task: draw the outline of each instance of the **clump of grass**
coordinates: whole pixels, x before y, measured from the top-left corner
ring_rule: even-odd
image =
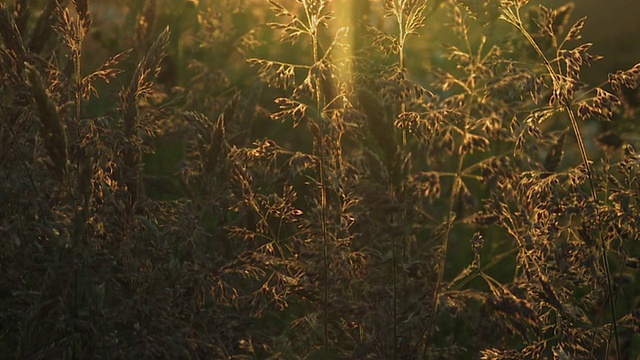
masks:
[[[617,71],[596,87],[582,83],[582,69],[600,59],[580,37],[587,20],[570,21],[579,5],[559,4],[555,10],[526,1],[357,1],[364,6],[350,25],[333,18],[345,1],[183,1],[173,14],[164,0],[117,5],[129,40],[110,44],[91,1],[33,3],[19,0],[0,9],[0,200],[7,206],[0,216],[0,346],[8,358],[349,358],[446,359],[635,358],[638,354],[637,248],[639,156],[634,149],[636,136],[618,121],[633,114],[630,94],[637,88],[640,67]],[[433,46],[428,39],[441,36],[447,44]],[[353,32],[364,38],[351,41]]]

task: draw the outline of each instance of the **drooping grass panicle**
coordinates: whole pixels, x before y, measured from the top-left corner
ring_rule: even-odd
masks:
[[[120,104],[123,117],[123,121],[124,131],[127,136],[134,136],[138,125],[138,102],[144,99],[153,93],[153,88],[154,82],[161,69],[161,61],[166,55],[166,51],[169,44],[170,34],[170,30],[167,26],[161,33],[137,66],[130,83],[120,94]]]
[[[92,16],[89,10],[88,4],[88,0],[72,0],[72,4],[75,6],[77,14],[79,19],[81,32],[78,34],[82,34],[82,38],[88,33],[90,28],[93,21]]]
[[[29,40],[27,43],[28,50],[36,54],[42,54],[45,49],[46,51],[50,41],[54,39],[55,31],[54,29],[55,25],[58,21],[59,14],[62,13],[67,4],[67,0],[51,0],[46,3],[46,6],[39,16],[35,27],[31,32]]]
[[[83,99],[87,100],[92,96],[98,97],[99,94],[93,83],[99,79],[108,84],[117,76],[124,71],[116,67],[130,56],[132,50],[127,50],[111,57],[97,69],[82,78],[81,93]]]
[[[170,31],[167,26],[161,33],[145,55],[138,64],[133,74],[130,84],[120,92],[120,109],[122,116],[122,123],[124,135],[127,140],[122,151],[123,175],[129,193],[131,197],[129,203],[131,207],[137,201],[140,191],[140,183],[141,179],[140,172],[141,162],[140,141],[138,134],[140,124],[139,111],[140,102],[153,94],[155,81],[161,69],[161,61],[165,57],[170,37]]]
[[[20,31],[13,17],[9,12],[9,10],[5,4],[0,4],[0,36],[7,51],[11,52],[13,57],[15,58],[16,66],[19,75],[21,74],[23,67],[23,63],[26,59],[26,49],[25,49]]]
[[[67,173],[68,160],[67,139],[65,130],[60,113],[58,111],[57,107],[48,94],[41,76],[37,68],[25,62],[26,76],[29,82],[31,94],[35,103],[40,124],[40,132],[43,136],[44,142],[52,162],[51,170],[59,181],[65,181]]]

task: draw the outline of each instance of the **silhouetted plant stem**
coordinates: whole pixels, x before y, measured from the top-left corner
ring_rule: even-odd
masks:
[[[543,62],[553,82],[554,94],[562,85],[562,81],[560,76],[553,68],[551,63],[536,42],[525,28],[520,16],[519,7],[514,10],[508,8],[503,11],[504,19],[516,27],[524,36]],[[613,286],[611,278],[611,272],[607,255],[607,251],[603,236],[602,225],[599,220],[599,225],[601,229],[599,232],[599,241],[598,246],[600,250],[600,255],[606,278],[606,284],[607,288],[605,292],[610,303],[611,319],[613,332],[617,349],[619,349],[620,344],[616,317]],[[567,103],[561,103],[562,108],[567,114],[570,120],[589,182],[591,195],[596,210],[596,218],[599,219],[598,200],[588,157],[584,143],[573,111]],[[616,354],[618,359],[620,359],[619,350]]]
[[[621,360],[620,350],[619,352],[620,345],[619,334],[615,309],[615,297],[612,280],[610,265],[608,259],[606,245],[603,236],[602,222],[598,220],[599,228],[600,226],[598,247],[600,252],[600,255],[605,272],[607,289],[605,300],[609,302],[611,317],[613,334],[616,346],[616,359]],[[568,105],[563,108],[568,115],[574,132],[589,181],[592,199],[595,207],[596,219],[600,219],[597,195],[589,162],[582,136],[572,109]],[[607,349],[607,356],[609,352]]]
[[[314,86],[315,88],[316,118],[318,122],[319,134],[317,149],[319,158],[320,202],[322,247],[323,269],[323,342],[325,357],[327,357],[329,344],[328,307],[329,284],[328,275],[329,270],[328,255],[328,246],[329,238],[327,226],[327,192],[325,179],[326,175],[326,163],[324,147],[324,140],[325,128],[323,118],[323,114],[321,80],[317,75]],[[315,15],[312,15],[309,10],[310,4],[305,0],[303,3],[307,19],[310,26],[309,30],[312,39],[313,57],[313,63],[316,67],[322,59],[319,53],[320,47],[317,30],[317,25],[314,21]]]
[[[423,358],[426,358],[429,344],[436,324],[439,307],[439,303],[438,299],[441,293],[441,289],[445,271],[448,248],[451,229],[455,220],[454,208],[460,187],[462,169],[464,161],[464,153],[461,154],[458,162],[456,175],[453,179],[452,189],[450,196],[448,213],[446,219],[447,224],[442,242],[441,249],[440,262],[438,266],[438,275],[433,296],[433,309],[431,318],[426,333],[425,345],[423,353]]]

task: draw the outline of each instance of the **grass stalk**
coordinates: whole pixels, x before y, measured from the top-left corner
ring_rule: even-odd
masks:
[[[617,360],[621,359],[620,350],[620,341],[615,308],[615,292],[614,292],[610,266],[608,259],[607,250],[603,235],[602,222],[599,221],[599,241],[598,246],[602,263],[604,269],[606,280],[606,297],[605,301],[609,303],[611,315],[612,329],[616,347],[616,356]],[[597,205],[598,201],[597,195],[590,166],[589,161],[584,143],[575,115],[569,105],[563,108],[570,118],[571,123],[586,172],[587,172],[592,200],[595,206],[596,219],[600,219],[600,212]]]
[[[550,62],[540,47],[524,26],[520,16],[519,7],[514,10],[510,9],[504,9],[504,19],[516,27],[523,35],[534,49],[542,61],[553,81],[554,92],[558,91],[562,84],[560,75],[555,71]],[[599,211],[597,207],[598,200],[589,160],[581,133],[574,113],[568,103],[561,103],[562,109],[568,116],[574,133],[589,182],[591,196],[596,208],[596,218],[599,218]],[[619,334],[615,312],[614,294],[610,268],[603,236],[602,224],[598,223],[601,229],[599,232],[599,245],[600,255],[606,278],[606,286],[605,293],[610,304],[611,318],[613,333],[617,350],[620,347]],[[618,350],[616,353],[618,360],[620,359],[620,354]]]
[[[315,89],[314,94],[316,116],[319,135],[317,149],[319,160],[320,202],[321,227],[322,249],[323,277],[323,345],[325,357],[328,357],[329,345],[329,313],[328,309],[329,295],[329,262],[328,255],[329,236],[327,226],[327,202],[326,173],[326,164],[324,144],[324,138],[326,130],[323,118],[323,107],[322,85],[320,77],[316,77],[314,85]],[[307,0],[303,0],[303,5],[307,21],[309,25],[308,29],[312,40],[313,62],[314,66],[318,66],[321,60],[318,26],[314,19],[318,19],[318,15]]]

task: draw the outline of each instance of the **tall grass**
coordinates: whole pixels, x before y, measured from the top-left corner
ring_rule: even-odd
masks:
[[[282,0],[117,2],[123,38],[109,38],[111,22],[92,12],[92,0],[36,4],[25,0],[0,5],[0,200],[6,207],[0,215],[0,349],[7,358],[436,359],[634,358],[638,356],[638,229],[639,157],[634,148],[637,137],[626,124],[633,115],[640,65],[612,73],[597,86],[583,83],[583,68],[600,60],[582,34],[588,19],[572,20],[579,3],[548,8],[531,1],[360,1],[351,21],[333,19],[345,1]]]

